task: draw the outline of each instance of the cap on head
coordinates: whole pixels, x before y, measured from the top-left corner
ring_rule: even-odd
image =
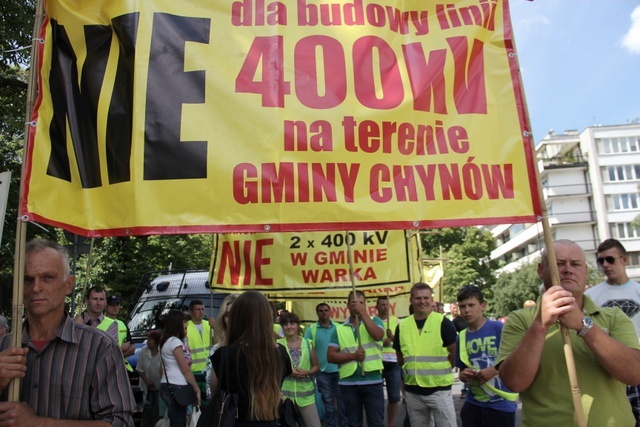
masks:
[[[121,301],[119,297],[114,295],[112,295],[107,298],[107,305],[111,305],[120,304]]]

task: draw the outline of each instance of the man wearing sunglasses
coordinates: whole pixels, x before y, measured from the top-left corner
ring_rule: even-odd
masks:
[[[600,244],[597,251],[597,261],[598,265],[606,277],[606,280],[596,286],[589,289],[585,292],[597,304],[603,307],[618,307],[631,319],[635,327],[637,334],[640,338],[640,283],[630,279],[626,273],[627,257],[626,249],[617,239],[607,239]],[[636,420],[636,426],[640,426],[640,385],[627,386],[627,395],[631,404]]]

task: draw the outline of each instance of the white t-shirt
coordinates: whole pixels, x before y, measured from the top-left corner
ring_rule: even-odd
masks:
[[[603,307],[618,307],[632,320],[638,336],[640,337],[640,283],[631,280],[621,285],[609,285],[606,281],[586,290],[585,294],[591,298],[595,303]]]
[[[176,359],[174,355],[174,349],[179,347],[184,354],[184,349],[182,341],[176,337],[170,337],[164,344],[161,349],[161,355],[163,359],[163,368],[167,374],[162,376],[161,382],[166,384],[168,376],[168,383],[176,385],[184,385],[188,384],[179,367]]]

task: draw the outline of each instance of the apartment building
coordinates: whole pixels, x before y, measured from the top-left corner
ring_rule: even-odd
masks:
[[[632,224],[632,220],[640,215],[640,123],[624,125],[592,126],[582,131],[569,130],[560,135],[551,131],[536,145],[536,153],[543,194],[554,239],[570,239],[581,245],[587,254],[587,260],[595,265],[595,252],[599,243],[608,238],[619,239],[629,252],[628,275],[636,280],[640,280],[640,229]],[[502,262],[504,271],[513,271],[523,264],[537,259],[544,244],[542,226],[540,222],[527,224],[505,224],[493,227],[492,232],[499,245],[492,253],[492,258]]]

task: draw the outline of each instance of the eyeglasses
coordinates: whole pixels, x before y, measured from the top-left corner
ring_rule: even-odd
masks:
[[[474,285],[464,285],[466,286],[462,286],[459,290],[459,292],[466,291],[477,292],[481,290],[476,286]]]
[[[598,257],[597,259],[597,263],[602,266],[606,262],[611,265],[615,264],[615,262],[618,257],[610,256],[606,256],[608,257]]]

